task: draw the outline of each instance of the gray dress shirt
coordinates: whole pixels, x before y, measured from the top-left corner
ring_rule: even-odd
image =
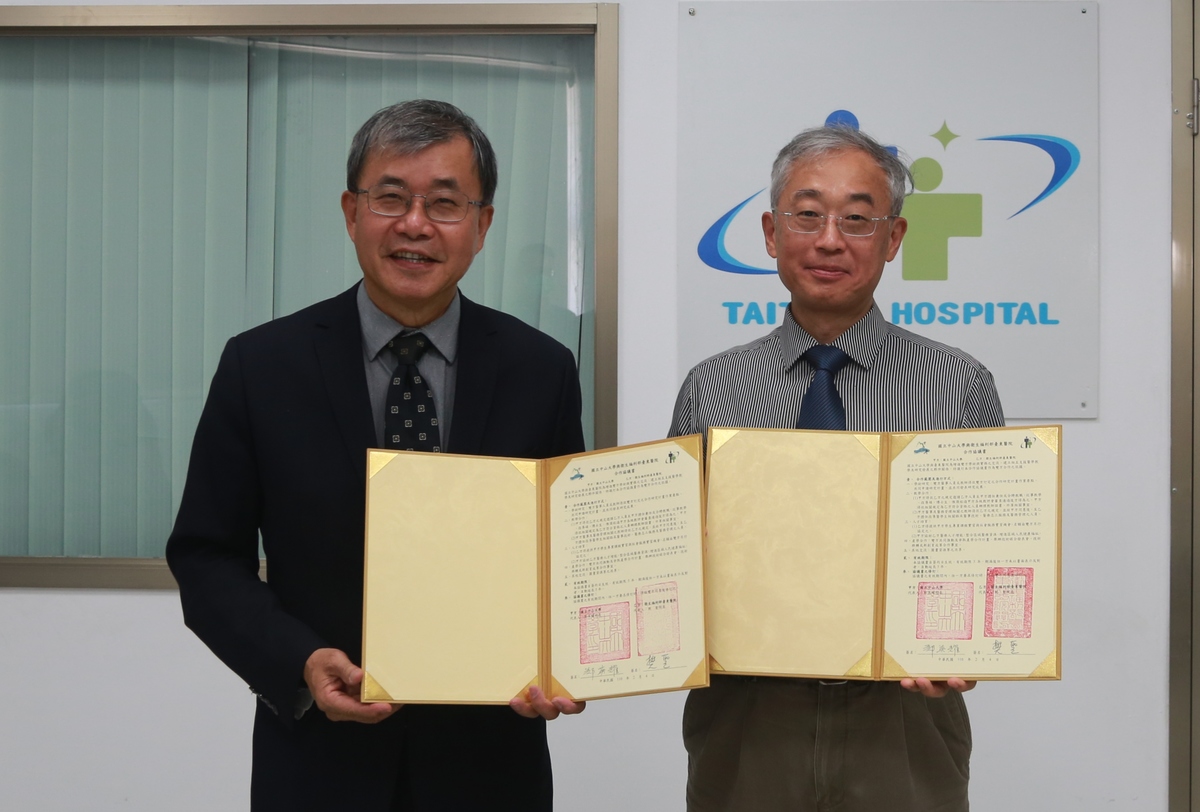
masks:
[[[845,406],[847,430],[877,432],[923,431],[1004,426],[1003,414],[990,371],[966,353],[887,323],[876,305],[869,312],[832,343],[852,358],[834,380]],[[670,432],[671,436],[706,432],[708,427],[771,428],[795,428],[802,400],[815,371],[802,354],[818,342],[794,321],[789,310],[783,324],[758,340],[731,349],[703,361],[690,371],[679,392]]]
[[[431,346],[418,361],[417,366],[422,376],[429,384],[434,396],[434,406],[437,413],[441,448],[448,449],[455,392],[457,347],[461,308],[460,295],[457,291],[446,312],[432,322],[419,328],[411,328],[397,322],[377,307],[360,283],[357,293],[357,303],[363,335],[363,357],[375,426],[377,444],[382,448],[387,391],[398,361],[387,345],[396,335],[421,332],[430,340]]]

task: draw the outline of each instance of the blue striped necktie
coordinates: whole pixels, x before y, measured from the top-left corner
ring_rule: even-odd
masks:
[[[835,378],[838,372],[850,359],[848,355],[834,346],[817,344],[806,351],[802,357],[815,367],[814,377],[802,399],[800,412],[796,427],[806,429],[846,430],[846,422],[843,404],[835,385]]]

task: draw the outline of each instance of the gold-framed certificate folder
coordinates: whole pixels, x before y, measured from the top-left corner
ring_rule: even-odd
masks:
[[[1018,427],[890,434],[772,429],[709,428],[707,471],[707,568],[710,669],[715,672],[831,679],[897,679],[907,677],[994,679],[1060,679],[1061,426]]]
[[[700,435],[542,460],[532,460],[380,450],[368,451],[363,639],[363,702],[502,704],[536,684],[548,695],[582,700],[707,686],[703,545],[703,482]]]

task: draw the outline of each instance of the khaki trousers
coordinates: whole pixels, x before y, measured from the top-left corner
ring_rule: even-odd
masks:
[[[827,685],[814,680],[713,675],[711,688],[693,690],[687,699],[683,723],[684,741],[689,757],[687,812],[965,812],[968,808],[967,790],[971,736],[965,705],[958,691],[938,700],[901,689],[898,683],[854,681]]]

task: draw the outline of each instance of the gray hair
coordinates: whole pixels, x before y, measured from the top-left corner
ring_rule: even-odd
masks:
[[[347,188],[353,192],[358,191],[359,179],[369,154],[380,151],[403,155],[409,155],[460,136],[465,138],[471,145],[476,170],[481,186],[483,205],[492,205],[498,180],[498,172],[495,154],[490,142],[474,120],[453,104],[441,101],[418,99],[395,104],[377,111],[360,128],[353,138],[347,162]]]
[[[772,208],[777,208],[787,179],[793,167],[800,162],[847,150],[858,150],[871,157],[884,173],[889,187],[891,199],[891,214],[899,216],[912,183],[912,174],[903,161],[870,136],[856,129],[846,126],[835,125],[807,129],[796,136],[780,151],[772,166],[770,191]]]

